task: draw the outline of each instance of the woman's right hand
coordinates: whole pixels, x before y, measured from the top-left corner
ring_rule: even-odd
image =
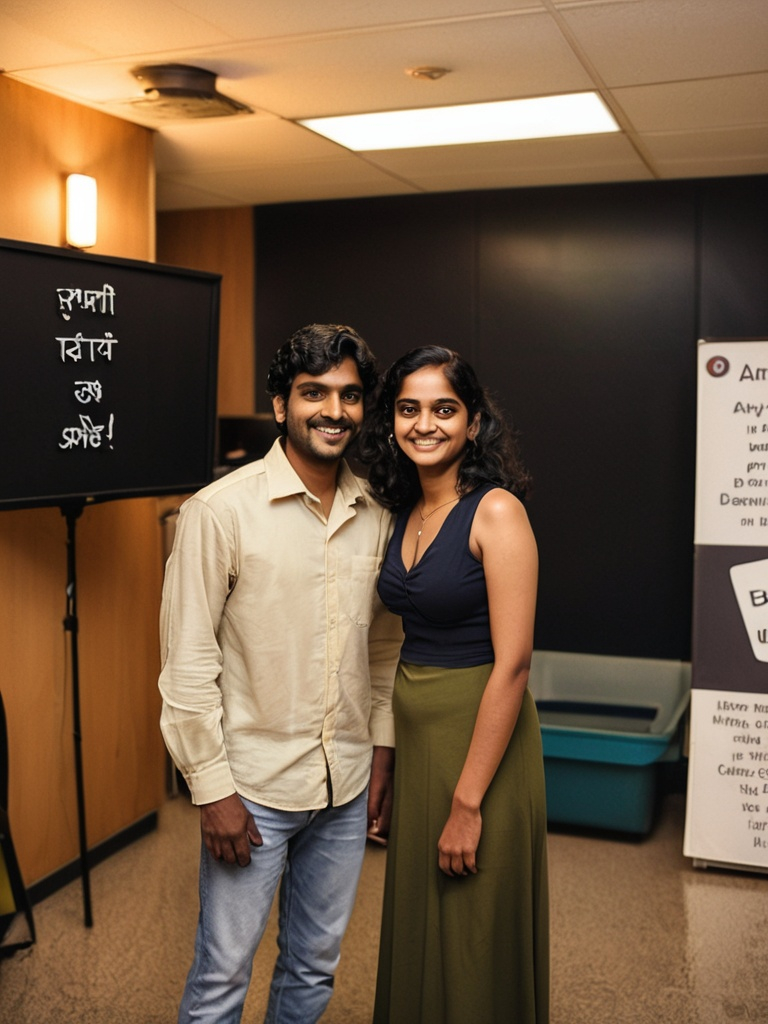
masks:
[[[476,854],[482,830],[482,819],[480,809],[458,804],[454,801],[451,812],[438,842],[438,862],[440,870],[451,877],[459,877],[477,873]]]

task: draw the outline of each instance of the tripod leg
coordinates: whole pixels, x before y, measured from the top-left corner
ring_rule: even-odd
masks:
[[[67,521],[67,610],[64,622],[64,630],[70,634],[70,643],[72,678],[73,724],[80,860],[84,911],[84,922],[86,927],[92,927],[92,916],[87,841],[82,754],[82,740],[80,714],[78,640],[77,594],[76,579],[76,521],[82,511],[82,505],[61,509]]]

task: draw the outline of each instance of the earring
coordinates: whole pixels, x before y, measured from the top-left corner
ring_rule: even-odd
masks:
[[[393,432],[388,435],[387,441],[391,452],[393,456],[397,456],[397,447],[395,443]]]

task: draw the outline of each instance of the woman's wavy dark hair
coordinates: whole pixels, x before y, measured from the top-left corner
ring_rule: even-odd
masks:
[[[487,390],[481,386],[471,365],[455,351],[439,346],[426,346],[413,349],[397,360],[384,374],[373,407],[366,420],[359,446],[359,458],[369,467],[368,480],[372,491],[382,505],[396,511],[410,507],[417,501],[421,491],[416,468],[395,442],[393,436],[395,403],[405,377],[425,367],[439,366],[452,388],[467,408],[470,423],[479,412],[479,430],[472,442],[468,442],[459,468],[458,489],[460,494],[466,494],[483,482],[491,482],[524,499],[530,487],[530,477],[522,463],[515,434],[511,431]]]

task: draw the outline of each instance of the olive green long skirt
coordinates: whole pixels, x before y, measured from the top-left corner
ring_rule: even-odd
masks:
[[[477,854],[478,874],[450,879],[439,870],[437,844],[450,810],[453,791],[463,766],[490,665],[463,669],[434,668],[400,663],[394,693],[396,733],[395,803],[388,851],[374,1024],[547,1024],[549,1013],[549,936],[545,790],[540,729],[534,701],[527,691],[513,737],[482,804],[483,829]]]

